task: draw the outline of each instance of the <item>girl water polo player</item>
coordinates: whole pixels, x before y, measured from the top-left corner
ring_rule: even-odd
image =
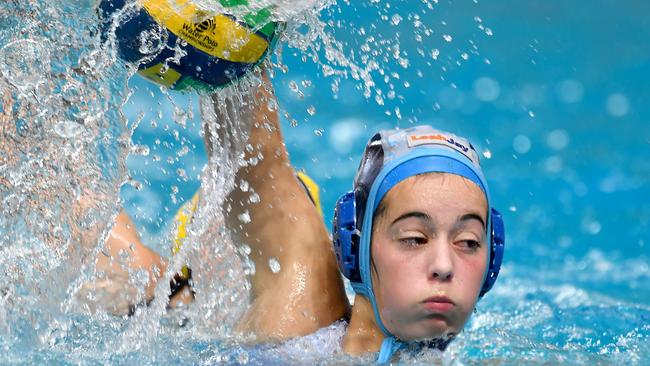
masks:
[[[256,271],[251,277],[251,305],[238,326],[239,333],[255,335],[260,341],[280,341],[309,334],[344,318],[347,325],[341,342],[342,352],[355,355],[378,351],[378,363],[390,361],[397,350],[427,345],[443,349],[462,329],[479,299],[491,288],[498,275],[504,248],[503,222],[497,211],[493,209],[487,184],[480,167],[477,153],[466,139],[425,126],[379,132],[368,143],[354,181],[354,190],[342,196],[337,204],[333,229],[334,247],[318,211],[290,165],[279,127],[277,112],[266,107],[273,98],[268,78],[263,84],[249,91],[246,107],[251,109],[240,122],[250,128],[248,157],[263,155],[261,162],[239,169],[236,180],[245,180],[260,197],[260,203],[250,203],[246,194],[236,188],[229,196],[230,211],[225,215],[236,242],[251,246],[250,259],[255,263]],[[160,256],[138,243],[129,266],[133,268],[146,268],[155,262],[164,270],[165,263]],[[131,225],[117,224],[109,237],[111,253],[130,245],[119,238],[136,236]],[[357,295],[351,308],[345,295],[341,273],[349,279]],[[216,119],[226,119],[230,109],[214,104]],[[268,264],[271,257],[278,260],[281,270],[273,273]],[[243,224],[237,217],[249,211],[251,221]],[[180,297],[190,291],[179,291]]]

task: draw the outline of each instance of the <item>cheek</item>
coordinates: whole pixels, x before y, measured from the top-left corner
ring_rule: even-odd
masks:
[[[373,258],[377,272],[373,271],[373,286],[377,299],[379,308],[383,315],[387,315],[397,313],[409,304],[410,300],[414,297],[414,291],[416,280],[417,264],[410,258],[402,253],[383,247],[384,250],[373,250]]]
[[[464,291],[468,298],[476,299],[482,286],[487,266],[487,253],[483,251],[476,255],[459,262],[460,266],[456,270],[456,274],[464,287],[472,291]]]

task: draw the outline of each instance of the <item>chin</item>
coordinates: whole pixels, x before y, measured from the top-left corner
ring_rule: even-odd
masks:
[[[411,332],[401,332],[393,333],[399,338],[406,341],[421,341],[437,339],[448,339],[458,333],[458,329],[449,325],[445,319],[425,319],[419,324],[415,325],[410,328]]]

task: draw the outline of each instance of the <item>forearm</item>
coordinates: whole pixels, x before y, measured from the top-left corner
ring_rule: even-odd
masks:
[[[238,227],[237,217],[246,211],[258,211],[258,205],[249,205],[250,201],[254,203],[261,194],[272,186],[296,183],[280,129],[277,109],[269,106],[277,106],[271,83],[263,71],[259,76],[259,83],[237,88],[237,94],[225,98],[220,94],[212,96],[210,110],[203,110],[204,128],[206,147],[212,163],[219,164],[236,162],[223,159],[223,155],[229,155],[231,159],[240,159],[240,152],[244,154],[244,166],[238,169],[235,178],[235,187],[225,203],[231,207],[226,212],[226,218],[231,227]]]
[[[301,189],[295,178],[293,168],[290,163],[280,127],[277,109],[268,106],[278,106],[270,81],[264,72],[261,76],[262,84],[243,95],[244,113],[240,112],[242,120],[238,122],[246,126],[248,137],[244,157],[245,165],[238,170],[236,176],[236,186],[230,195],[228,201],[231,205],[231,211],[228,217],[233,228],[238,229],[242,224],[236,220],[240,213],[247,211],[255,216],[261,216],[265,211],[279,213],[283,207],[273,204],[272,200],[286,196],[291,196],[302,193]],[[268,220],[264,217],[258,224],[265,224]],[[249,228],[256,231],[257,227],[252,223]],[[260,199],[259,205],[256,198]]]
[[[203,108],[204,136],[208,155],[211,159],[217,154],[231,154],[241,150],[246,151],[246,160],[250,163],[248,171],[265,169],[269,164],[288,163],[288,158],[280,130],[277,108],[277,101],[273,92],[273,88],[267,74],[263,71],[255,75],[254,81],[248,81],[243,85],[239,85],[228,90],[224,90],[211,96],[209,108]],[[237,141],[247,147],[237,145]],[[251,158],[258,158],[254,163]]]
[[[95,292],[102,303],[101,306],[116,314],[124,314],[129,312],[131,308],[139,303],[150,301],[154,296],[156,285],[158,281],[164,274],[167,264],[161,256],[141,243],[139,236],[133,223],[123,210],[116,218],[115,222],[106,240],[104,249],[99,252],[96,264],[96,281],[85,285],[80,294],[82,297],[89,291]]]

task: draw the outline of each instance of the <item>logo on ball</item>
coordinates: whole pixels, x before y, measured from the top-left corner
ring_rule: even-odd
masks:
[[[208,30],[213,31],[214,31],[216,26],[215,23],[214,19],[210,18],[203,21],[195,25],[196,30],[200,32],[204,32]]]

